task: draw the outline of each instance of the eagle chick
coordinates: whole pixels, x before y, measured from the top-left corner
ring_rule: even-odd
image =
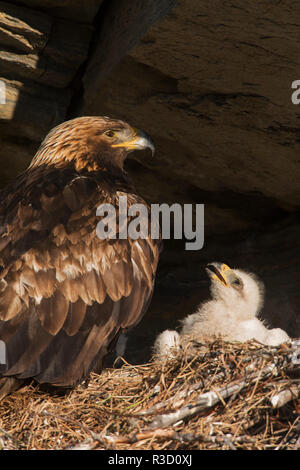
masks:
[[[212,339],[220,335],[224,340],[244,342],[253,338],[266,345],[276,346],[290,339],[286,332],[279,328],[268,329],[258,317],[263,304],[264,290],[262,283],[252,274],[237,269],[233,270],[223,263],[209,263],[206,269],[211,281],[210,287],[212,299],[200,305],[197,312],[187,316],[182,322],[182,328],[180,334],[180,342],[183,343],[191,339],[201,340],[206,339]],[[163,331],[158,337],[154,346],[156,357],[165,358],[170,347],[169,337],[172,333],[169,331],[166,337]]]

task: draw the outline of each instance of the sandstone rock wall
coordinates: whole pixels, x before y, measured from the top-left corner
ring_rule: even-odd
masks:
[[[286,213],[298,210],[300,202],[299,181],[300,177],[299,146],[300,125],[299,110],[291,101],[291,83],[299,77],[300,44],[297,38],[300,32],[300,9],[292,1],[272,2],[265,0],[258,3],[242,0],[231,2],[220,0],[201,2],[197,0],[178,0],[172,12],[151,27],[141,40],[97,87],[90,83],[87,69],[84,113],[103,113],[122,116],[144,128],[153,136],[158,148],[159,165],[149,162],[136,172],[142,173],[144,191],[155,200],[191,200],[207,202],[207,229],[214,233],[256,227]],[[105,74],[107,62],[98,65],[98,76]],[[157,184],[154,195],[151,181],[154,177],[165,184]],[[110,56],[109,48],[105,55]]]
[[[77,76],[79,70],[87,59],[94,27],[93,22],[103,0],[64,2],[53,1],[41,2],[33,1],[0,2],[0,79],[6,84],[6,104],[0,104],[0,130],[1,134],[0,161],[4,163],[0,178],[2,185],[17,173],[23,170],[32,156],[37,146],[51,127],[65,120],[74,89],[73,83]]]

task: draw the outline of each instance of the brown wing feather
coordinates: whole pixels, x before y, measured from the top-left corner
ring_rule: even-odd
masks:
[[[69,307],[69,302],[60,290],[56,290],[51,297],[47,298],[43,298],[40,303],[36,306],[36,310],[42,326],[47,332],[54,336],[60,331],[64,324],[68,313]]]
[[[38,358],[50,343],[53,337],[53,336],[42,327],[40,321],[37,316],[34,308],[32,308],[24,321],[20,324],[15,333],[6,344],[7,356],[7,366],[9,374],[7,375],[20,375],[30,367]]]
[[[15,375],[20,378],[33,377],[40,382],[47,382],[63,386],[75,385],[87,375],[91,369],[100,367],[102,360],[114,338],[124,329],[128,329],[137,323],[147,308],[152,293],[160,246],[159,241],[147,240],[98,240],[95,230],[97,224],[96,209],[99,204],[109,202],[117,203],[110,193],[102,191],[102,187],[114,186],[114,182],[102,181],[103,175],[86,175],[81,177],[69,170],[42,169],[38,167],[19,179],[14,188],[7,191],[0,209],[0,287],[0,338],[6,340],[8,361],[3,375]],[[129,204],[142,201],[129,194]],[[126,186],[123,180],[123,191]]]
[[[81,326],[85,317],[86,313],[87,305],[80,299],[78,299],[77,302],[73,303],[69,303],[69,311],[65,322],[63,326],[63,330],[65,331],[68,336],[72,336],[76,334]]]

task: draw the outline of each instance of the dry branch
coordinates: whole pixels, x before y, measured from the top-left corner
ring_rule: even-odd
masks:
[[[234,394],[236,394],[241,391],[244,387],[248,386],[251,382],[261,376],[263,377],[268,376],[274,371],[274,366],[270,365],[257,373],[252,374],[247,380],[242,380],[236,383],[232,383],[216,390],[207,392],[201,395],[197,401],[193,404],[189,404],[178,411],[163,415],[158,416],[150,425],[150,428],[171,426],[179,421],[192,417],[201,412],[212,407],[219,402],[222,402]]]
[[[300,390],[299,386],[294,385],[287,389],[285,389],[281,391],[277,394],[273,396],[270,400],[271,403],[273,408],[275,409],[279,408],[283,406],[292,400],[298,398],[300,391]]]

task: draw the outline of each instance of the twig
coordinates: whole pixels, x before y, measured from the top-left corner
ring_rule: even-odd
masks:
[[[10,440],[20,449],[20,448],[24,448],[24,443],[23,443],[19,440],[3,429],[0,429],[0,434],[3,434],[6,438]]]
[[[88,440],[66,448],[65,450],[92,450],[96,448],[94,447],[97,447],[99,443],[98,441],[95,441],[91,439],[88,439]]]
[[[295,385],[281,391],[270,399],[271,404],[274,410],[275,409],[280,408],[293,399],[299,398],[298,397],[300,392],[300,388]]]
[[[150,408],[135,415],[136,416],[141,416],[145,417],[146,416],[155,414],[158,410],[167,406],[171,403],[173,408],[177,408],[181,404],[182,400],[186,398],[199,389],[204,388],[209,384],[211,384],[211,380],[202,380],[193,384],[181,391],[176,393],[175,398],[176,396],[176,400],[174,403],[174,396],[171,397],[154,405]],[[225,377],[223,372],[214,376],[214,381],[219,380]]]
[[[86,426],[77,421],[74,420],[64,416],[57,415],[53,413],[48,412],[47,410],[43,410],[40,414],[44,416],[47,416],[62,420],[66,422],[70,423],[79,427],[90,434],[94,441],[97,441],[104,445],[104,441],[101,435],[93,431]]]
[[[189,404],[174,412],[157,416],[157,418],[153,420],[149,426],[149,428],[162,428],[171,426],[177,422],[194,416],[202,411],[212,407],[222,399],[224,400],[236,393],[240,392],[243,388],[247,386],[260,375],[264,377],[271,374],[274,370],[274,364],[270,364],[257,373],[252,373],[248,378],[249,382],[245,379],[236,383],[232,383],[215,391],[210,391],[200,395],[199,399],[193,404]]]
[[[147,429],[137,433],[134,433],[129,436],[123,436],[107,435],[102,437],[109,443],[118,444],[133,444],[141,440],[154,439],[164,439],[173,440],[181,442],[190,443],[199,441],[201,442],[225,444],[232,448],[236,449],[233,443],[256,442],[253,438],[246,436],[239,436],[233,440],[231,435],[219,436],[210,436],[202,434],[188,433],[180,433],[173,430],[159,429],[151,430]]]

